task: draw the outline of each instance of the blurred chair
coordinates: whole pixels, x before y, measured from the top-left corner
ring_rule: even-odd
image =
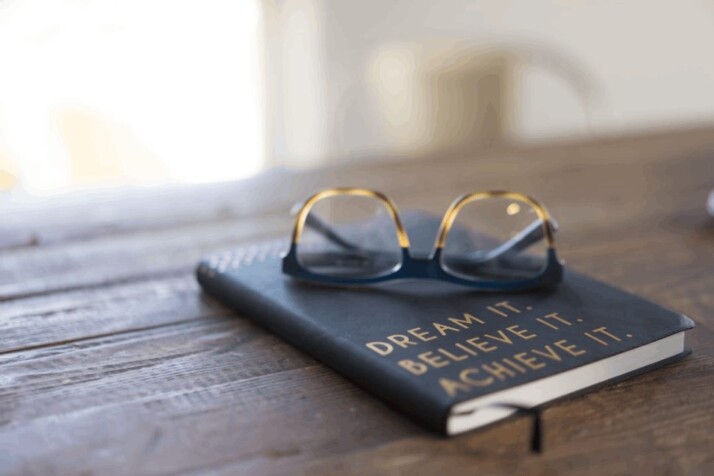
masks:
[[[531,44],[474,44],[442,41],[436,42],[388,44],[378,48],[372,56],[367,73],[371,86],[370,99],[383,142],[397,155],[422,154],[448,151],[461,153],[504,145],[515,140],[516,124],[523,100],[519,86],[523,67],[536,67],[547,71],[560,80],[564,88],[570,88],[580,104],[584,121],[588,125],[604,101],[603,89],[598,85],[594,74],[584,69],[577,61],[551,49]],[[342,110],[337,122],[350,112]]]
[[[516,61],[508,51],[475,46],[467,48],[444,48],[433,45],[403,45],[387,45],[377,50],[373,56],[368,74],[372,89],[371,93],[378,112],[376,119],[381,129],[383,139],[398,155],[451,150],[469,150],[500,145],[508,141],[513,103],[513,69]]]

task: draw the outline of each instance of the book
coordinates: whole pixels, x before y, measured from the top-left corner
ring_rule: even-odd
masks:
[[[196,276],[204,291],[368,390],[436,432],[451,436],[508,418],[519,407],[531,408],[660,366],[686,355],[685,331],[695,326],[690,318],[566,268],[563,281],[555,288],[518,293],[484,292],[437,281],[410,280],[362,288],[331,287],[300,282],[281,273],[281,254],[287,250],[288,241],[270,241],[212,256],[199,263]],[[414,252],[419,248],[426,252],[432,245],[439,220],[409,213],[404,217]]]

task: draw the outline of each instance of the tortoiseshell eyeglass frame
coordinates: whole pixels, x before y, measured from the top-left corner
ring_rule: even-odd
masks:
[[[330,188],[314,194],[299,206],[295,220],[290,248],[282,261],[283,272],[292,277],[317,283],[349,286],[354,285],[365,285],[403,279],[429,279],[440,280],[485,290],[502,291],[516,291],[553,286],[562,280],[563,266],[556,254],[553,235],[557,227],[546,208],[536,200],[524,194],[508,191],[492,191],[478,192],[462,195],[452,202],[444,215],[437,233],[434,249],[430,256],[422,258],[412,256],[409,249],[409,238],[396,206],[388,197],[379,192],[364,188]],[[311,271],[299,262],[297,250],[313,206],[321,200],[337,196],[356,196],[376,199],[383,204],[394,223],[398,242],[402,255],[401,263],[389,272],[381,275],[358,277],[344,277],[320,274]],[[470,279],[451,273],[442,263],[442,252],[457,215],[464,206],[472,202],[492,198],[502,198],[524,203],[532,207],[539,219],[539,226],[533,229],[524,238],[530,243],[544,238],[547,245],[547,254],[545,266],[537,275],[524,279],[494,281],[478,279]]]

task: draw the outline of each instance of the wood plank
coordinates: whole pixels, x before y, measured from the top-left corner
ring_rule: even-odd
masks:
[[[83,191],[49,197],[12,197],[0,210],[0,222],[3,228],[0,238],[0,249],[14,249],[90,239],[95,237],[110,236],[126,233],[192,226],[203,223],[222,222],[258,215],[267,211],[275,211],[284,188],[276,186],[290,179],[284,170],[275,170],[246,181],[188,186],[171,186],[88,191]],[[274,201],[266,201],[262,193],[273,188]],[[282,205],[286,210],[290,205]]]
[[[230,222],[191,227],[96,238],[91,240],[58,244],[0,252],[0,302],[57,292],[102,286],[145,279],[174,276],[191,272],[201,258],[212,252],[269,237],[288,236],[291,223],[283,213],[278,216],[267,215],[258,220]]]
[[[123,332],[134,331],[202,319],[210,315],[231,315],[230,311],[211,300],[204,299],[193,276],[184,273],[181,277],[158,279],[94,289],[69,292],[0,304],[0,333],[4,336],[0,345],[0,354],[25,349],[65,343]]]
[[[64,473],[99,472],[103,474],[126,474],[127,468],[151,468],[151,472],[162,473],[217,463],[233,457],[275,459],[285,455],[301,454],[306,458],[351,450],[356,442],[366,447],[415,431],[415,426],[307,356],[246,321],[215,316],[184,324],[108,337],[75,344],[0,355],[0,449],[0,466],[6,474],[46,474],[60,457]],[[310,432],[311,438],[295,442],[293,434],[274,430],[287,427]],[[355,438],[342,441],[336,438],[347,423],[355,430]],[[370,431],[376,418],[384,422],[379,432]],[[26,445],[30,441],[42,441],[42,446]]]

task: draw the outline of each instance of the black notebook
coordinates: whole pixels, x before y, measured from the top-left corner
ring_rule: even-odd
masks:
[[[282,274],[280,256],[288,247],[286,240],[259,244],[208,258],[198,265],[197,278],[206,292],[352,380],[437,432],[453,435],[489,424],[512,415],[515,407],[533,407],[668,363],[686,354],[684,331],[695,326],[689,318],[643,299],[566,269],[563,282],[553,289],[513,294],[484,292],[441,282],[413,280],[356,289],[328,287],[299,282]],[[408,214],[407,226],[413,249],[430,249],[439,221]]]

